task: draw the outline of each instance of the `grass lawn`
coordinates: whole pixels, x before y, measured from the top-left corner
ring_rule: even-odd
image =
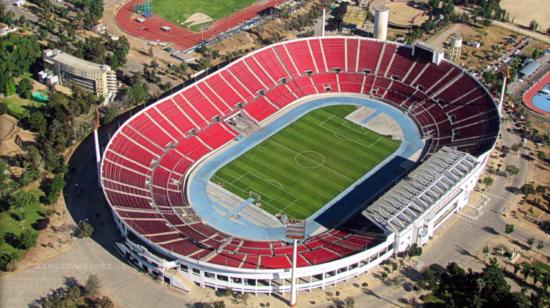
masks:
[[[28,207],[24,208],[23,215],[24,219],[21,221],[16,220],[12,215],[20,213],[16,209],[12,209],[9,211],[0,213],[0,237],[4,238],[7,233],[12,233],[19,236],[23,229],[33,229],[32,226],[36,221],[45,217],[43,214],[45,207],[38,202]],[[23,250],[14,247],[4,241],[0,241],[0,252],[9,254],[13,252],[20,256]],[[37,196],[41,196],[43,192],[36,191]]]
[[[346,120],[345,116],[355,110],[355,106],[347,105],[320,108],[310,112],[220,169],[211,180],[245,199],[252,197],[259,200],[263,209],[272,214],[285,213],[289,218],[304,219],[310,216],[395,151],[401,145],[399,141],[386,137]]]
[[[186,21],[188,17],[195,13],[202,13],[207,15],[214,20],[220,19],[248,6],[256,2],[256,0],[176,0],[152,0],[152,6],[153,14],[160,16],[172,22],[180,24]],[[202,28],[192,27],[192,31],[197,31]]]
[[[8,113],[19,120],[29,116],[30,112],[32,108],[41,108],[46,104],[37,102],[32,100],[28,100],[21,98],[17,95],[13,95],[4,99],[2,103],[6,104],[8,109]]]

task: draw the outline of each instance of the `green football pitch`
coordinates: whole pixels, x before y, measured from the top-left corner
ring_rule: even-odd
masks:
[[[400,142],[374,132],[345,119],[356,107],[351,105],[338,105],[313,110],[218,170],[211,180],[233,193],[245,199],[252,197],[261,204],[261,208],[272,214],[285,214],[290,218],[305,219],[314,213],[399,148]]]
[[[170,21],[179,24],[183,24],[193,13],[202,13],[207,15],[214,20],[220,19],[248,6],[256,2],[256,0],[152,0],[152,8],[153,14],[160,16]],[[200,28],[196,27],[191,27],[191,29],[200,31]]]

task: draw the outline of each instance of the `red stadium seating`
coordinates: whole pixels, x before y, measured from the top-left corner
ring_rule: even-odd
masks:
[[[224,122],[228,116],[243,112],[259,124],[303,96],[329,92],[365,93],[407,112],[425,134],[431,137],[427,153],[433,153],[444,145],[453,146],[476,155],[485,152],[498,132],[498,114],[491,96],[470,76],[457,67],[445,61],[438,65],[415,58],[411,53],[411,48],[390,42],[351,38],[316,38],[284,42],[248,55],[242,59],[167,98],[163,99],[131,118],[114,136],[104,154],[102,165],[102,182],[105,195],[119,218],[135,232],[179,255],[224,266],[254,269],[289,268],[293,248],[280,241],[266,242],[239,239],[223,233],[202,222],[195,214],[182,193],[184,186],[183,180],[193,164],[233,140],[239,134]],[[298,246],[298,266],[309,266],[329,262],[374,246],[380,239],[345,229],[345,225],[340,229],[331,230],[306,240]],[[182,220],[181,209],[187,213]]]

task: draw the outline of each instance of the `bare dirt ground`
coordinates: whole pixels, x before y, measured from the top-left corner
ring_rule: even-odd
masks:
[[[200,13],[198,12],[193,14],[182,23],[187,25],[190,26],[202,24],[213,21],[213,19],[209,16],[203,13]]]
[[[511,21],[516,24],[527,27],[532,20],[536,20],[540,25],[540,30],[544,32],[550,25],[550,18],[549,14],[550,0],[502,0],[500,4],[502,8],[506,9],[508,11]]]
[[[410,6],[405,2],[388,2],[384,4],[390,10],[389,21],[392,23],[403,25],[420,25],[430,17],[423,11]]]
[[[18,135],[25,140],[32,140],[35,138],[31,132],[21,129],[17,125],[17,120],[9,115],[2,115],[0,118],[0,156],[14,156],[22,151],[21,147],[16,143],[16,139]]]
[[[256,41],[253,35],[247,32],[242,32],[240,33],[220,42],[210,47],[214,50],[218,50],[222,56],[223,55],[240,50],[254,50],[260,46]]]

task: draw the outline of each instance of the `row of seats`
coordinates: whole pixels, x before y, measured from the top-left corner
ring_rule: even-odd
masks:
[[[416,121],[424,136],[430,139],[428,153],[433,153],[444,145],[457,147],[475,155],[484,152],[497,134],[498,116],[491,97],[474,79],[460,69],[446,62],[437,65],[414,57],[409,47],[374,40],[351,38],[316,38],[280,43],[244,57],[226,68],[154,104],[126,122],[111,141],[103,156],[102,181],[105,194],[115,212],[133,230],[157,245],[188,258],[232,267],[253,268],[289,268],[292,248],[282,241],[265,242],[240,239],[218,231],[200,220],[183,195],[185,175],[196,162],[235,139],[239,134],[224,120],[238,113],[243,113],[260,124],[300,98],[310,95],[325,93],[355,93],[369,95],[400,109]],[[367,235],[348,229],[344,226],[305,240],[298,248],[298,267],[324,263],[356,253],[374,245],[379,241],[377,236]]]

